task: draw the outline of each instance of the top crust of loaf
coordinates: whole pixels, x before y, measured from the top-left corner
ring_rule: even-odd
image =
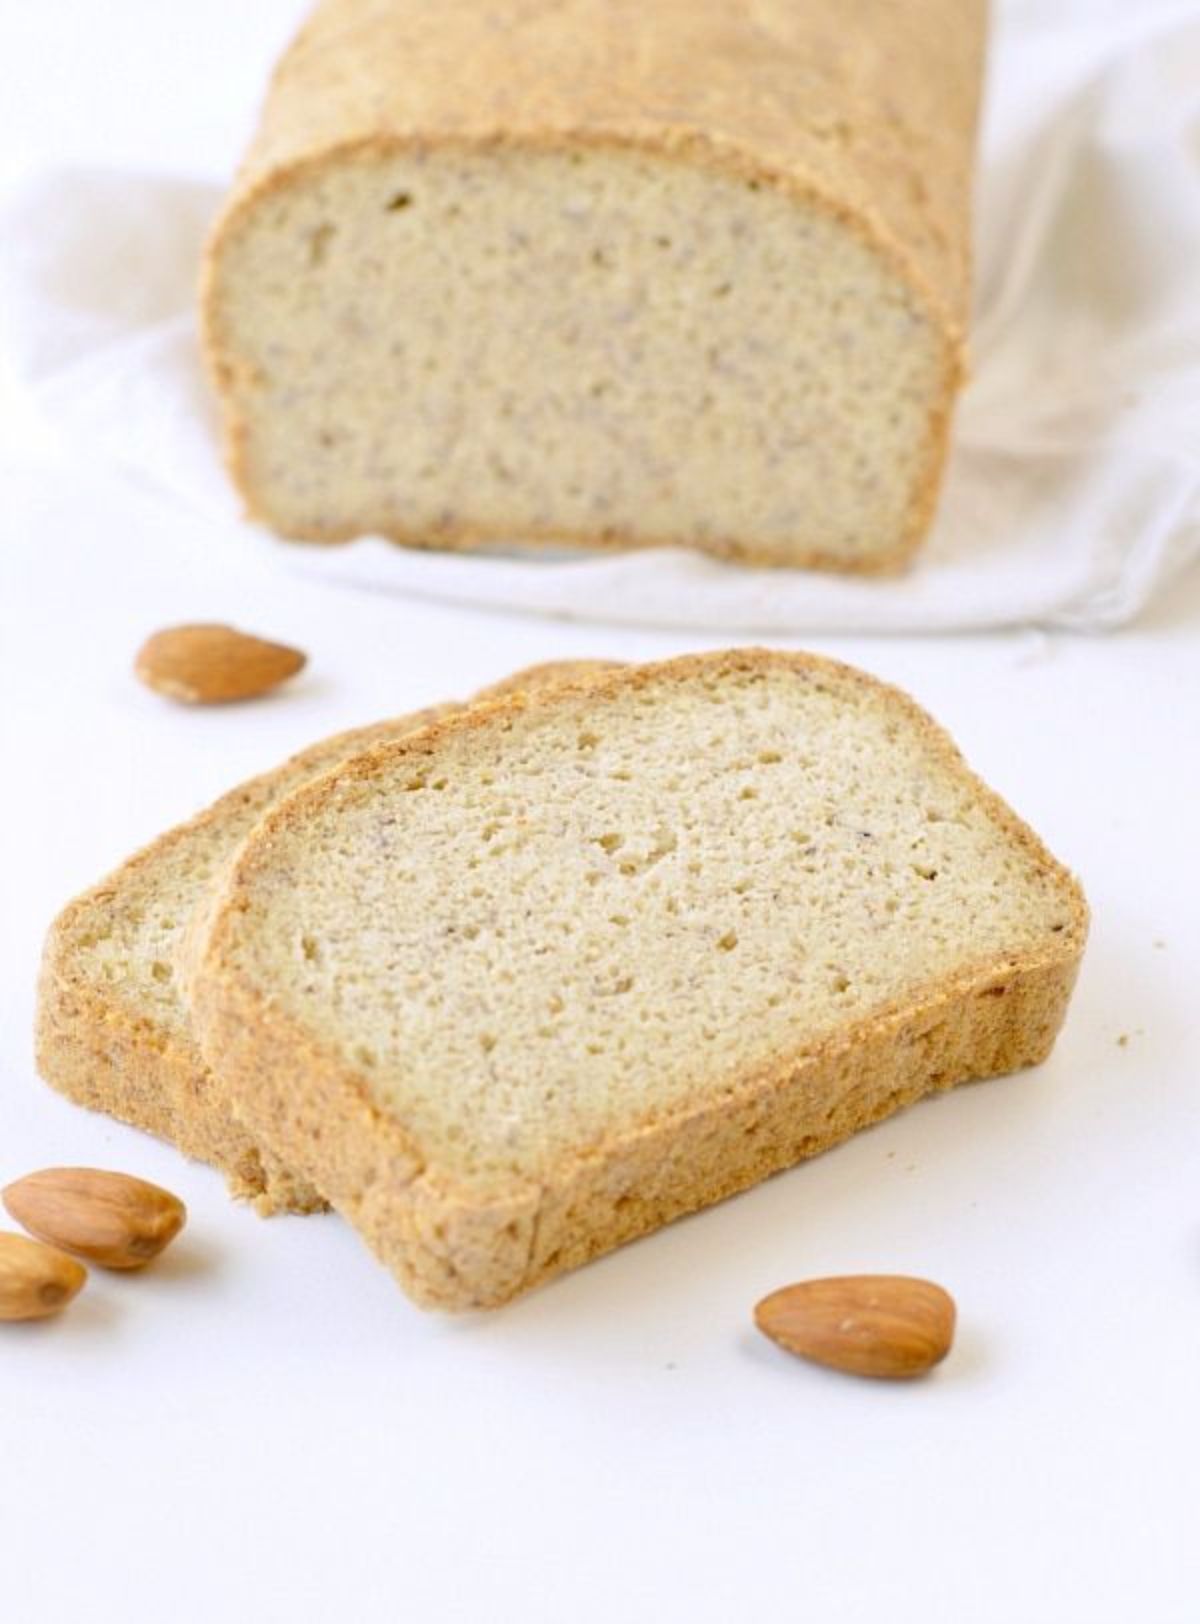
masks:
[[[321,0],[274,73],[260,127],[243,165],[230,208],[300,165],[372,145],[617,143],[719,164],[817,201],[866,232],[921,290],[946,327],[962,338],[969,304],[970,259],[966,231],[986,21],[986,0],[858,0],[798,5],[792,0],[756,0],[752,8],[731,7],[726,0],[656,0],[650,13],[640,0],[503,0],[483,17],[475,0],[439,0],[435,19],[415,0]]]
[[[679,659],[528,701],[522,696],[441,722],[415,740],[373,751],[292,798],[268,818],[243,852],[216,912],[206,949],[193,970],[192,1003],[203,1046],[220,1055],[239,1105],[268,1142],[314,1176],[420,1301],[445,1306],[498,1303],[545,1277],[814,1152],[930,1089],[1032,1063],[1046,1054],[1061,1021],[1086,937],[1086,906],[1076,883],[1009,808],[969,772],[947,736],[909,698],[835,662],[754,650]],[[936,974],[891,993],[869,993],[842,1018],[819,1020],[760,1053],[736,1060],[737,1029],[707,1086],[671,1091],[668,1078],[621,1118],[506,1167],[484,1148],[477,1173],[387,1107],[373,1053],[323,1032],[266,966],[290,937],[279,917],[280,899],[317,886],[325,865],[313,863],[320,825],[336,843],[352,838],[338,812],[380,792],[431,786],[514,733],[564,720],[599,736],[624,707],[678,693],[793,681],[886,717],[887,729],[926,761],[940,800],[969,811],[968,825],[994,834],[1003,874],[979,877],[980,920],[957,920]],[[371,916],[342,951],[347,975],[370,977]],[[1013,891],[1012,909],[989,924],[987,883]],[[882,816],[891,802],[886,779],[877,792]],[[253,947],[271,916],[271,947]],[[469,1106],[468,1139],[484,1112]],[[775,915],[760,903],[755,928]],[[942,807],[929,822],[958,821]],[[400,997],[405,1021],[420,1011]],[[516,789],[516,827],[525,814]]]

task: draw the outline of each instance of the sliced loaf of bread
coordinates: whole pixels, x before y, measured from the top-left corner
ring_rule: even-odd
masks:
[[[451,1308],[498,1305],[538,1282],[819,1151],[931,1090],[1025,1066],[1046,1056],[1063,1017],[1087,932],[1080,887],[1014,814],[967,769],[949,739],[906,695],[822,658],[750,650],[685,658],[456,714],[408,739],[373,749],[282,803],[243,845],[187,973],[198,1040],[261,1142],[326,1193],[420,1304]]]
[[[196,1046],[177,976],[177,958],[208,888],[260,817],[287,794],[374,744],[399,738],[457,707],[448,704],[345,732],[305,749],[275,769],[238,786],[196,817],[164,834],[62,910],[49,931],[40,974],[36,1034],[37,1065],[44,1079],[69,1098],[167,1139],[185,1153],[222,1169],[234,1194],[254,1201],[261,1212],[321,1210],[326,1204],[314,1186],[271,1155],[239,1121],[220,1078],[205,1063]],[[515,674],[484,694],[509,692],[611,669],[606,661],[547,663]]]
[[[899,567],[920,543],[934,510],[962,365],[969,296],[970,192],[985,29],[984,0],[555,0],[321,0],[271,80],[260,127],[211,240],[202,305],[207,354],[223,412],[228,462],[250,513],[286,535],[330,542],[371,531],[419,546],[576,543],[618,548],[676,544],[765,564],[873,571]]]

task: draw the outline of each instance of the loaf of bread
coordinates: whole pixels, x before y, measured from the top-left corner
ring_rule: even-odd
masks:
[[[342,733],[301,752],[276,769],[240,785],[196,817],[164,834],[63,910],[50,928],[42,961],[36,1027],[37,1064],[44,1078],[67,1097],[171,1141],[184,1153],[222,1169],[233,1194],[254,1201],[260,1213],[321,1211],[327,1205],[315,1187],[266,1150],[238,1119],[219,1071],[208,1068],[196,1045],[178,979],[177,960],[211,884],[260,817],[287,794],[374,744],[401,737],[455,707],[447,705]],[[607,662],[557,662],[520,671],[480,696],[517,691],[611,669]]]
[[[283,802],[255,830],[232,866],[186,974],[196,1033],[247,1123],[277,1157],[309,1178],[361,1233],[419,1303],[442,1307],[487,1306],[822,1150],[929,1091],[1028,1065],[1046,1056],[1062,1019],[1086,937],[1086,908],[1078,885],[1006,806],[969,772],[947,737],[904,695],[844,666],[802,655],[740,651],[666,662],[457,713],[404,740],[372,749]]]
[[[288,536],[329,542],[371,532],[427,548],[499,543],[690,547],[758,563],[882,572],[907,561],[931,522],[962,365],[969,286],[969,196],[985,22],[983,0],[556,0],[322,0],[276,70],[254,144],[209,245],[202,303],[207,353],[223,409],[228,459],[250,515]]]

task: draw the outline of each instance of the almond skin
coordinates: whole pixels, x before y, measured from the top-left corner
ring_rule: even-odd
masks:
[[[135,658],[135,675],[154,691],[181,702],[191,704],[220,704],[262,695],[305,667],[307,657],[299,650],[243,633],[222,624],[194,624],[168,628],[151,635]]]
[[[24,1321],[47,1318],[59,1312],[81,1289],[87,1278],[87,1270],[76,1260],[49,1246],[12,1232],[0,1232],[0,1321]]]
[[[755,1321],[761,1331],[790,1353],[835,1369],[859,1375],[889,1379],[911,1378],[925,1373],[945,1357],[952,1343],[956,1316],[954,1300],[939,1286],[923,1279],[897,1275],[864,1275],[818,1279],[787,1286],[763,1298],[754,1309]]]
[[[151,1183],[121,1173],[85,1168],[51,1168],[30,1174],[0,1191],[9,1214],[40,1240],[109,1269],[128,1270],[141,1268],[159,1254],[176,1236],[186,1221],[186,1208],[173,1194]]]

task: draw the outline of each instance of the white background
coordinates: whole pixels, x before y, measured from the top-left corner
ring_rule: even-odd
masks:
[[[447,1320],[417,1313],[336,1218],[263,1222],[227,1201],[219,1178],[136,1133],[70,1107],[37,1081],[30,1056],[32,988],[43,930],[56,907],[143,841],[244,776],[325,732],[463,692],[526,661],[579,655],[650,658],[720,641],[457,611],[326,588],[215,548],[203,520],[57,454],[10,391],[0,398],[0,750],[5,871],[0,891],[0,1183],[48,1162],[115,1165],[167,1183],[190,1204],[190,1228],[157,1268],[138,1278],[101,1276],[58,1322],[0,1329],[0,1614],[15,1624],[160,1618],[183,1621],[719,1621],[759,1617],[1020,1624],[1190,1624],[1200,1617],[1200,1055],[1197,806],[1200,801],[1200,577],[1195,572],[1134,629],[1102,641],[1024,632],[973,638],[808,640],[906,686],[948,725],[972,761],[1085,879],[1094,932],[1066,1030],[1048,1065],[918,1107],[810,1165],[611,1257],[493,1316]],[[267,67],[301,8],[291,0],[183,5],[12,0],[0,7],[0,182],[62,158],[221,173],[237,160]],[[749,1327],[755,1298],[792,1278],[852,1270],[926,1273],[954,1291],[961,1311],[957,1348],[932,1379],[905,1387],[865,1384],[790,1362]],[[184,714],[138,688],[128,673],[133,650],[159,624],[221,618],[301,644],[312,666],[286,694],[238,710]]]

